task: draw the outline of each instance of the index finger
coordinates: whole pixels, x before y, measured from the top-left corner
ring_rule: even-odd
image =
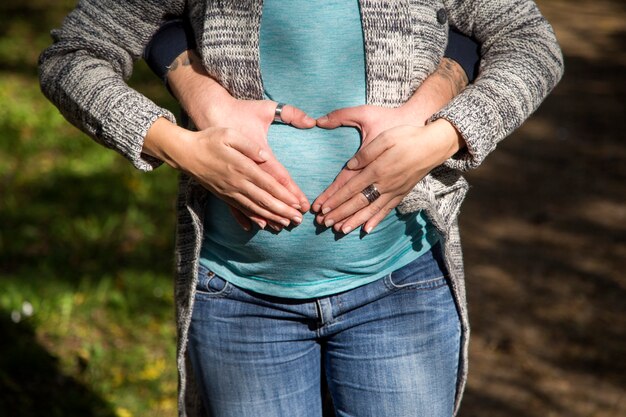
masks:
[[[348,170],[344,168],[340,172],[334,180],[315,200],[312,207],[314,212],[320,212],[322,206],[326,201],[331,196],[344,186],[346,182],[356,175],[360,171]]]

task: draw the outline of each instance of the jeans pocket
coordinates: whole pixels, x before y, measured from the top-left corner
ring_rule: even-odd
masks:
[[[204,266],[200,265],[198,269],[198,281],[196,287],[196,298],[208,298],[223,297],[229,294],[233,286],[229,282],[214,273]]]
[[[385,284],[389,289],[396,290],[407,289],[422,290],[439,288],[447,285],[447,271],[441,255],[441,249],[438,243],[428,251],[412,262],[386,276],[384,280]]]

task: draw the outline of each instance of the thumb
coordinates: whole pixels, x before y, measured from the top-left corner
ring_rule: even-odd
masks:
[[[309,116],[302,110],[294,106],[290,105],[285,105],[282,109],[280,117],[283,123],[291,125],[297,128],[311,128],[315,126],[317,122],[313,118]]]
[[[356,127],[360,129],[364,118],[367,106],[363,105],[364,106],[348,107],[336,110],[335,110],[317,119],[317,126],[326,129],[333,129],[342,126]]]

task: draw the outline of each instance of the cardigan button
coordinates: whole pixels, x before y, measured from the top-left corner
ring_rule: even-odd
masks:
[[[445,9],[442,8],[437,11],[437,21],[441,24],[443,24],[447,22],[447,13]]]

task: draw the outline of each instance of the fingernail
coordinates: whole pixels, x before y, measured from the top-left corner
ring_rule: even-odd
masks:
[[[324,224],[325,224],[326,227],[332,227],[334,225],[335,221],[331,219],[327,219]]]
[[[300,224],[301,224],[302,221],[302,217],[300,216],[294,216],[292,219],[295,223]]]
[[[297,210],[301,210],[301,208],[302,208],[300,204],[292,204],[291,206]]]
[[[267,161],[269,157],[268,153],[264,150],[260,150],[258,155],[263,161]]]
[[[280,222],[282,224],[286,227],[289,226],[290,222],[288,219],[281,219]]]
[[[365,233],[368,234],[372,231],[373,227],[372,226],[368,226],[364,228]]]
[[[324,214],[324,215],[331,211],[331,208],[329,207],[325,207],[324,209],[323,207],[322,214]]]
[[[318,117],[318,121],[323,123],[329,120],[329,119],[326,115],[324,116],[323,116],[319,118]]]
[[[353,158],[348,161],[347,166],[350,169],[355,169],[358,165],[358,161],[354,158]]]
[[[258,226],[262,229],[266,229],[265,228],[267,224],[267,223],[263,221],[259,221],[257,222]]]
[[[310,116],[306,116],[304,120],[307,123],[315,123],[315,119],[311,118]]]
[[[345,234],[349,234],[353,229],[351,227],[347,226],[346,225],[343,229],[342,227],[342,232]]]
[[[250,226],[246,225],[242,225],[243,230],[247,232],[251,231],[250,230]]]

